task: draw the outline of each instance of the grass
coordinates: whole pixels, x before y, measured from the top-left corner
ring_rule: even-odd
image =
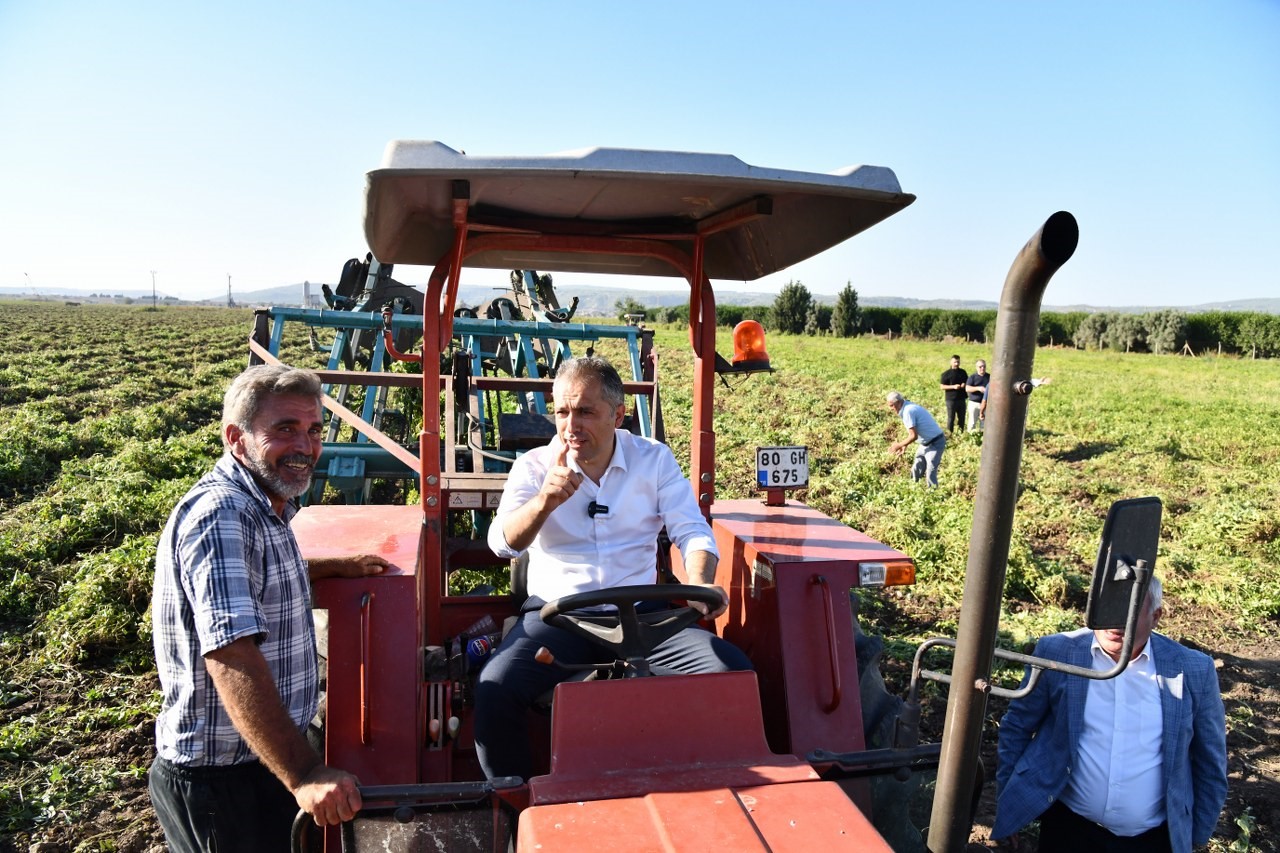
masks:
[[[0,833],[29,837],[39,826],[83,820],[143,770],[105,754],[74,761],[50,745],[116,737],[146,738],[157,707],[148,610],[155,541],[173,503],[220,454],[217,423],[224,386],[245,364],[250,311],[212,308],[160,310],[6,302],[10,331],[0,372],[0,673]],[[1280,374],[1274,361],[1118,354],[1045,349],[1036,354],[1035,374],[1054,378],[1030,403],[1001,631],[1004,647],[1024,647],[1041,634],[1078,625],[1103,519],[1113,499],[1156,494],[1166,507],[1158,561],[1172,609],[1182,602],[1208,609],[1223,636],[1261,632],[1280,618],[1280,487],[1273,474],[1280,459]],[[736,379],[717,389],[715,416],[719,497],[754,496],[754,452],[759,444],[808,444],[812,485],[795,497],[917,558],[918,584],[865,598],[861,609],[872,631],[899,606],[942,614],[926,633],[952,633],[964,576],[981,450],[981,436],[960,436],[947,447],[938,490],[927,491],[910,482],[907,463],[886,450],[903,429],[882,403],[891,388],[939,413],[938,378],[953,351],[968,365],[992,351],[977,344],[771,336],[768,347],[777,373]],[[658,328],[664,415],[677,458],[688,459],[690,359],[686,329]],[[918,635],[888,637],[889,656],[906,661],[927,628]],[[285,342],[289,361],[319,367],[303,336]],[[79,695],[75,705],[50,697]]]
[[[1030,402],[1008,576],[1007,626],[1019,642],[1079,616],[1106,510],[1114,499],[1155,494],[1164,504],[1164,525],[1157,565],[1173,603],[1182,599],[1217,609],[1224,622],[1247,633],[1280,615],[1280,489],[1272,472],[1280,461],[1280,445],[1266,437],[1280,434],[1280,375],[1271,361],[1116,354],[1042,348],[1036,355],[1035,375],[1053,377],[1053,383],[1036,391]],[[886,449],[903,429],[883,404],[884,393],[895,388],[938,414],[943,410],[938,378],[953,351],[967,364],[991,354],[989,347],[967,344],[776,336],[768,342],[776,374],[754,376],[732,393],[719,392],[715,411],[721,496],[748,493],[754,446],[769,443],[807,444],[811,449],[811,486],[800,499],[916,557],[920,569],[918,583],[908,594],[951,603],[958,598],[965,568],[981,450],[981,435],[957,435],[944,454],[941,488],[928,492],[909,482],[908,459],[893,458]],[[665,376],[671,386],[673,356],[668,355]],[[1040,610],[1036,620],[1023,614],[1029,604]],[[658,338],[666,353],[677,341]]]

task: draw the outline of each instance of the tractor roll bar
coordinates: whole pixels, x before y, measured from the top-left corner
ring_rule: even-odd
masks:
[[[1078,224],[1071,214],[1061,210],[1048,218],[1015,258],[1004,285],[997,317],[994,363],[989,391],[990,410],[986,421],[953,672],[946,711],[942,750],[927,846],[932,853],[958,853],[967,846],[972,792],[978,761],[1016,501],[1028,396],[1015,392],[1015,385],[1030,378],[1038,337],[1041,300],[1050,278],[1074,254],[1079,238]]]

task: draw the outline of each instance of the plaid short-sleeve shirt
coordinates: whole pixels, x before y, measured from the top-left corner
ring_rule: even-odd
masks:
[[[269,500],[246,469],[226,453],[211,472],[201,479],[174,509],[158,543],[153,600],[153,641],[162,691],[162,707],[155,725],[158,755],[180,766],[222,766],[243,763],[256,757],[232,723],[208,675],[203,655],[243,637],[254,637],[259,644],[286,708],[301,731],[315,715],[318,702],[318,664],[307,571],[288,523],[296,510],[287,505],[283,518],[272,510]]]

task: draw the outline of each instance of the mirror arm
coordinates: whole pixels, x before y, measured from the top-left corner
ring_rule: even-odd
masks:
[[[1122,560],[1116,560],[1116,580],[1127,580],[1136,576],[1136,581],[1132,587],[1120,659],[1112,668],[1104,671],[995,648],[992,655],[996,658],[1022,664],[1030,668],[1026,683],[1014,690],[987,684],[983,692],[1006,699],[1018,699],[1030,694],[1037,684],[1043,671],[1049,670],[1096,680],[1108,680],[1121,674],[1128,666],[1132,656],[1134,636],[1140,608],[1143,604],[1151,572],[1145,560],[1137,560],[1133,567]],[[925,652],[935,646],[956,647],[956,641],[948,638],[933,638],[921,644],[915,655],[908,704],[918,704],[919,683],[921,679],[950,684],[952,680],[949,674],[922,669],[922,659]]]

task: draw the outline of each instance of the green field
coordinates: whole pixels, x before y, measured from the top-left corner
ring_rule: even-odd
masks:
[[[1172,601],[1187,600],[1219,613],[1224,630],[1254,631],[1275,620],[1280,608],[1280,487],[1273,473],[1280,453],[1280,365],[1274,361],[1134,355],[1043,348],[1036,353],[1035,374],[1054,378],[1031,397],[1008,582],[1005,627],[1036,632],[1076,624],[1109,503],[1123,497],[1158,495],[1166,506],[1159,565]],[[893,388],[944,417],[938,378],[952,353],[960,354],[966,367],[992,351],[981,345],[777,336],[768,343],[777,374],[749,378],[731,392],[718,391],[716,420],[719,480],[729,497],[749,494],[756,444],[805,444],[811,448],[811,487],[803,498],[812,505],[914,556],[920,568],[918,585],[908,594],[948,603],[956,603],[964,570],[981,452],[979,435],[959,436],[949,443],[942,465],[941,488],[929,493],[912,485],[907,460],[890,456],[886,447],[903,429],[882,404],[885,392]],[[663,363],[664,400],[681,401],[674,356],[667,355]],[[664,353],[674,351],[682,337],[659,335]]]
[[[221,452],[216,425],[225,384],[244,366],[252,312],[232,309],[127,307],[0,302],[9,332],[0,345],[0,787],[0,840],[87,839],[85,849],[126,849],[147,831],[149,818],[137,802],[157,699],[151,658],[148,610],[154,542],[172,504]],[[1044,632],[1077,627],[1106,509],[1117,498],[1155,494],[1165,503],[1164,527],[1157,567],[1166,584],[1169,634],[1244,658],[1255,644],[1275,649],[1280,609],[1280,361],[1140,355],[1041,349],[1034,373],[1054,380],[1031,397],[1002,628],[1004,645],[1017,648]],[[890,654],[902,660],[926,633],[954,633],[980,461],[980,437],[960,436],[946,450],[939,489],[928,491],[910,482],[908,463],[886,451],[903,428],[882,403],[891,388],[941,413],[938,376],[957,352],[966,368],[992,350],[976,344],[775,336],[768,343],[776,374],[736,378],[716,392],[719,497],[753,495],[754,447],[763,444],[805,444],[811,448],[811,487],[797,497],[916,558],[919,582],[866,600],[869,631],[889,631]],[[664,412],[677,458],[687,458],[690,359],[687,330],[670,327],[657,331]],[[1277,772],[1274,725],[1228,697],[1234,768],[1239,744],[1270,741],[1269,752],[1238,758],[1275,793]],[[1233,778],[1232,818],[1245,814],[1246,831],[1224,821],[1220,847],[1252,831],[1254,849],[1269,849],[1267,813]],[[319,366],[321,357],[295,340],[285,354],[302,365]]]

